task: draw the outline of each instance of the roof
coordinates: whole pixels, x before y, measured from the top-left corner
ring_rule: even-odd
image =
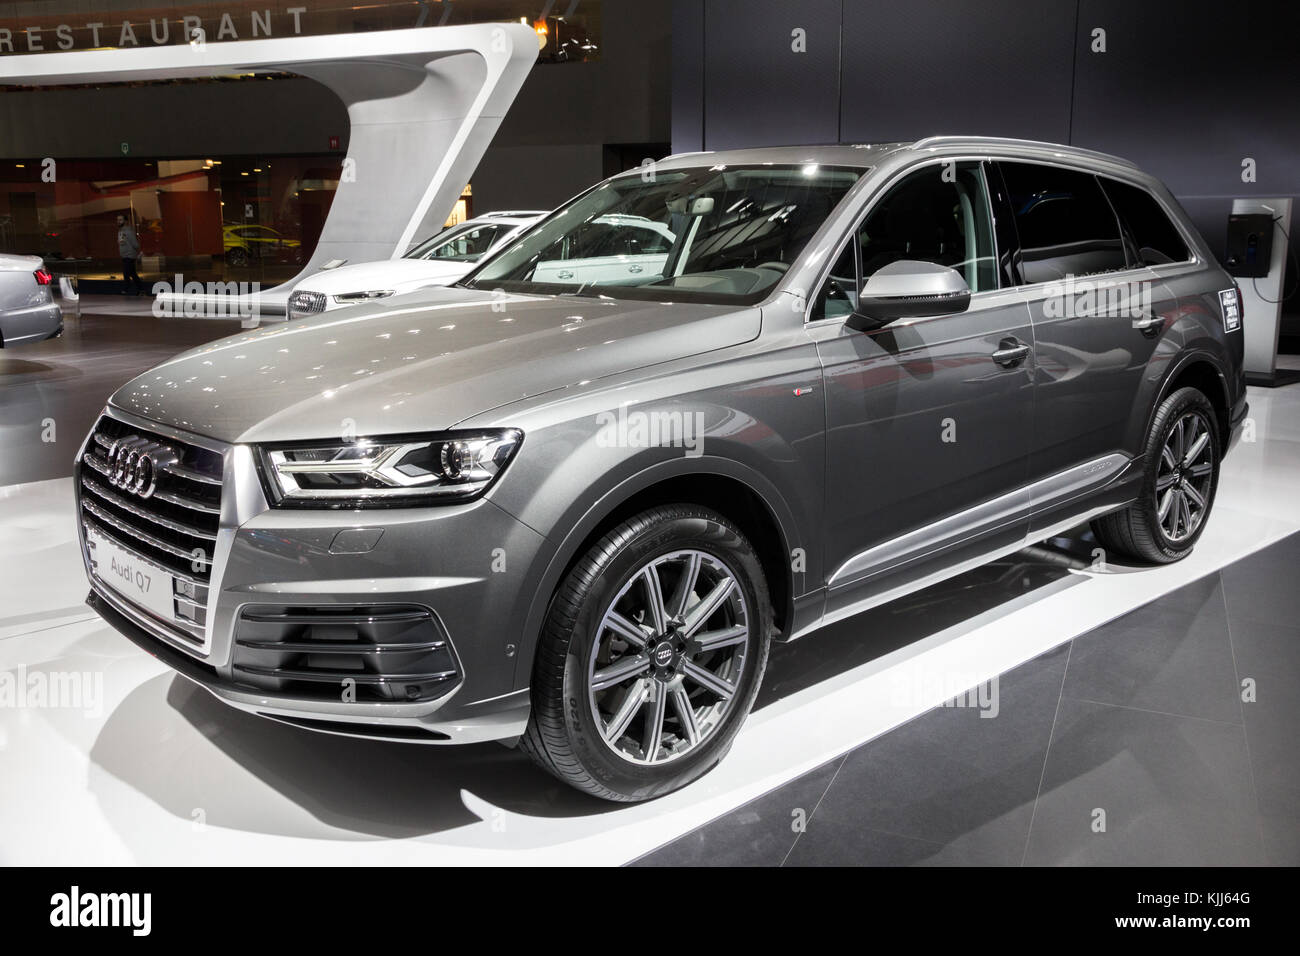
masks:
[[[764,147],[676,154],[659,161],[657,168],[675,168],[698,167],[703,163],[733,165],[757,165],[768,163],[787,165],[819,164],[833,166],[866,168],[877,164],[886,155],[903,152],[988,152],[997,154],[1056,158],[1067,157],[1134,168],[1134,164],[1122,158],[1078,147],[1011,138],[956,135],[928,136],[912,143],[848,144]]]
[[[885,144],[778,146],[675,154],[658,161],[655,166],[659,169],[697,167],[705,163],[743,166],[770,163],[780,165],[802,165],[813,163],[834,166],[866,168],[875,165],[883,155],[908,146],[902,143]]]

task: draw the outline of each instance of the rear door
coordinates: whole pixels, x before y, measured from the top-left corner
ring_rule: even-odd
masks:
[[[1017,263],[1034,328],[1037,355],[1035,408],[1029,468],[1033,479],[1042,483],[1043,501],[1059,494],[1074,498],[1114,477],[1139,450],[1128,447],[1131,418],[1144,376],[1156,355],[1164,325],[1178,306],[1162,281],[1139,259],[1098,176],[1087,170],[1045,163],[999,160],[1019,244]]]

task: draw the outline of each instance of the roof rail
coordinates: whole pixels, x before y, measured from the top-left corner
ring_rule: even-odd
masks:
[[[541,216],[547,213],[543,210],[502,210],[486,212],[475,218],[496,218],[509,217],[532,216]]]
[[[1074,146],[1015,138],[960,135],[937,135],[926,137],[911,144],[909,148],[918,149],[942,146],[952,146],[984,144],[1054,150],[1081,156],[1089,156],[1132,168],[1138,168],[1136,164],[1124,158],[1102,152]]]

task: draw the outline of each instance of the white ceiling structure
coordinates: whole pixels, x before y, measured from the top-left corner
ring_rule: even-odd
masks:
[[[350,138],[342,176],[316,249],[299,276],[259,296],[262,316],[283,313],[288,293],[298,279],[331,260],[368,261],[397,257],[445,221],[537,58],[537,39],[531,27],[516,23],[488,23],[346,34],[198,43],[142,48],[25,54],[0,58],[0,83],[43,86],[216,76],[255,71],[289,72],[312,78],[332,90],[344,102],[350,121]],[[213,122],[237,122],[237,117],[213,117]]]

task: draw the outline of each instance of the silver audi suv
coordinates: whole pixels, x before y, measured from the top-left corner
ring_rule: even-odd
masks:
[[[1112,559],[1164,563],[1186,556],[1207,525],[1222,459],[1246,412],[1240,295],[1166,188],[1125,160],[1076,148],[1002,139],[939,136],[911,144],[778,148],[682,155],[603,181],[553,213],[457,284],[240,334],[187,352],[125,384],[112,398],[77,457],[77,506],[92,606],[128,637],[233,707],[317,731],[420,743],[514,742],[560,780],[612,801],[650,799],[699,778],[723,757],[755,700],[772,640],[787,640],[1087,522]],[[655,250],[601,224],[623,219],[656,223]]]

